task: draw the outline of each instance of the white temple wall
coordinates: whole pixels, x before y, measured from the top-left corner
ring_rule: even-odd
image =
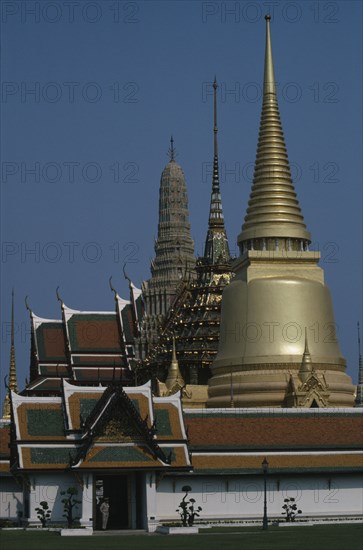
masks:
[[[261,518],[263,514],[264,490],[262,476],[190,476],[182,477],[166,477],[162,480],[157,489],[156,515],[158,519],[172,521],[179,520],[179,516],[176,510],[184,495],[182,487],[188,484],[192,489],[188,498],[193,497],[196,501],[195,505],[202,507],[200,520],[217,519],[235,519]],[[301,517],[314,516],[363,516],[363,497],[362,480],[359,475],[349,476],[340,475],[330,476],[320,476],[288,477],[269,477],[267,483],[267,496],[268,514],[270,518],[285,518],[282,514],[282,508],[285,498],[295,497],[298,508],[302,510]]]
[[[17,521],[19,518],[19,514],[23,514],[23,489],[12,476],[0,476],[0,518],[12,521]]]
[[[92,484],[92,474],[81,475],[78,481],[74,476],[62,473],[51,474],[33,473],[29,477],[30,486],[29,489],[29,514],[28,523],[31,525],[40,525],[37,515],[36,508],[39,507],[41,501],[46,501],[52,512],[50,522],[66,523],[66,518],[63,517],[64,511],[62,500],[67,496],[60,493],[71,487],[77,488],[78,492],[76,499],[82,501],[75,510],[74,516],[80,518],[81,525],[91,525],[92,511],[92,497],[93,493]]]

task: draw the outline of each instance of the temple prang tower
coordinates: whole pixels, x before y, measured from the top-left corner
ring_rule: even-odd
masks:
[[[151,278],[142,283],[142,293],[145,305],[145,313],[141,333],[141,354],[144,358],[156,343],[159,330],[181,283],[184,278],[195,277],[195,267],[194,244],[190,231],[187,190],[185,178],[182,168],[176,161],[173,136],[171,137],[170,146],[168,153],[170,160],[162,172],[160,183],[158,232],[155,244],[155,256],[151,263]]]
[[[218,353],[212,368],[213,375],[209,382],[208,407],[230,407],[232,394],[234,407],[282,407],[286,406],[305,407],[351,407],[354,402],[354,389],[350,377],[345,373],[346,363],[340,352],[330,294],[324,283],[324,271],[317,265],[321,254],[309,250],[310,239],[293,185],[277,101],[270,33],[270,16],[266,16],[266,40],[262,110],[253,184],[245,218],[238,240],[240,255],[234,266],[235,278],[223,293],[220,341]]]

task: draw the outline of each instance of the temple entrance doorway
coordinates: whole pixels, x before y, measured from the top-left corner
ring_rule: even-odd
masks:
[[[104,499],[108,499],[109,507],[109,516],[107,524],[107,530],[114,530],[127,529],[131,528],[130,492],[130,481],[128,475],[105,475],[103,476],[97,476],[95,480],[95,512],[96,524],[95,528],[99,531],[102,527],[102,515],[100,511],[100,505]]]
[[[95,475],[94,480],[94,508],[93,512],[94,522],[94,529],[98,530],[102,529],[102,515],[100,509],[101,504],[106,498],[109,505],[109,515],[107,525],[107,530],[136,529],[147,529],[146,481],[145,473],[141,472],[128,472],[130,473],[110,474],[103,474]]]

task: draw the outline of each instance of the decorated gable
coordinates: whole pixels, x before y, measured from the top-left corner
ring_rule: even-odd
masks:
[[[175,469],[189,470],[191,466],[179,397],[153,399],[150,384],[138,387],[123,388],[121,384],[116,382],[107,387],[76,386],[63,380],[61,397],[26,397],[12,393],[12,404],[16,430],[14,445],[17,451],[13,453],[13,468],[21,470],[46,469]]]

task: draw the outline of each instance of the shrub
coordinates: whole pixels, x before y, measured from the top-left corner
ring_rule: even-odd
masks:
[[[52,511],[49,508],[48,502],[46,501],[41,501],[39,507],[35,508],[36,513],[37,511],[37,516],[40,521],[42,525],[42,528],[45,528],[49,519],[50,519]]]
[[[181,489],[186,492],[176,511],[178,512],[181,518],[183,526],[193,526],[196,517],[200,516],[199,512],[203,509],[199,506],[195,508],[195,499],[192,498],[186,501],[189,492],[192,490],[189,486],[185,486]]]
[[[78,494],[78,490],[74,487],[69,487],[66,491],[62,491],[60,495],[67,495],[67,497],[62,500],[64,511],[63,517],[65,517],[67,521],[68,528],[72,528],[75,521],[79,519],[79,517],[74,517],[75,510],[82,501],[75,499]]]
[[[281,513],[286,516],[286,521],[289,522],[295,521],[295,519],[297,515],[302,513],[302,511],[297,509],[297,506],[294,498],[285,498],[284,500],[284,504],[282,507],[284,511]]]

